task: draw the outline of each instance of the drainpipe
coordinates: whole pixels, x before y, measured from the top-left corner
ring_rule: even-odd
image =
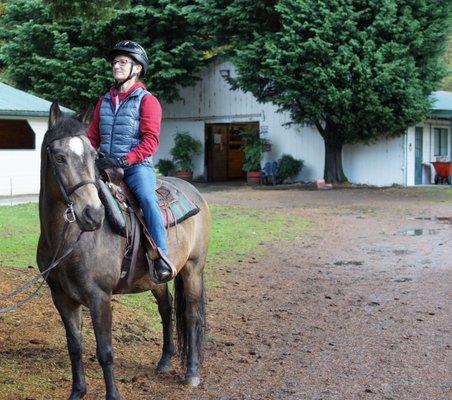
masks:
[[[452,162],[452,118],[448,120],[450,121],[449,128],[449,139],[450,146],[449,161]],[[451,186],[452,184],[452,179],[451,181]]]
[[[404,136],[403,158],[404,162],[403,168],[404,172],[404,186],[407,187],[407,159],[408,159],[407,155],[408,151],[407,152],[408,138],[408,129],[407,129]]]

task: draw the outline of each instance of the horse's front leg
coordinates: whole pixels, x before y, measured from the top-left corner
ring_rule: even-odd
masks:
[[[72,391],[69,400],[78,400],[83,398],[86,393],[86,386],[84,368],[82,357],[83,348],[82,339],[82,309],[80,304],[74,302],[63,293],[53,290],[52,291],[52,295],[53,301],[62,319],[66,332],[68,350],[71,363],[72,373]]]
[[[118,400],[121,398],[117,389],[114,376],[114,360],[112,344],[112,322],[111,299],[111,295],[99,290],[91,296],[89,307],[94,330],[96,339],[96,347],[97,357],[103,371],[104,378],[106,389],[106,400]]]
[[[169,292],[167,283],[162,285],[158,285],[157,289],[151,290],[157,301],[159,313],[161,317],[163,330],[163,342],[162,355],[157,365],[156,369],[158,373],[165,373],[171,371],[171,359],[175,351],[174,347],[172,331],[173,331],[172,316],[172,297]]]

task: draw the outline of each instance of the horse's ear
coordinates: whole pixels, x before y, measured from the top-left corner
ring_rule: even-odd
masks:
[[[57,121],[62,117],[62,113],[59,107],[57,102],[53,102],[50,108],[49,117],[48,127],[50,128],[54,126]]]
[[[90,104],[86,109],[79,114],[77,115],[77,119],[81,122],[88,125],[91,120],[93,115],[94,109],[92,104]]]

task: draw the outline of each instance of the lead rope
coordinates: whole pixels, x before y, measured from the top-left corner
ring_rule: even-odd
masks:
[[[38,287],[29,295],[26,298],[6,307],[0,308],[0,314],[4,314],[8,312],[14,311],[33,300],[38,294],[50,272],[65,258],[74,250],[74,247],[80,239],[84,231],[81,231],[76,240],[69,249],[66,250],[62,256],[57,259],[57,257],[66,240],[65,239],[68,225],[76,220],[66,216],[74,212],[68,208],[64,213],[65,222],[58,246],[56,251],[49,266],[46,270],[39,273],[32,278],[30,280],[11,292],[1,297],[0,298],[1,302],[17,296],[32,286],[42,278],[43,278]]]

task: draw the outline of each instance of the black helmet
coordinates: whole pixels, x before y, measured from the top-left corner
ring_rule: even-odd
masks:
[[[112,61],[115,56],[119,54],[124,54],[129,56],[142,66],[140,77],[144,76],[147,72],[148,66],[149,61],[146,52],[142,46],[137,43],[133,41],[128,40],[124,40],[117,43],[110,51],[108,56],[109,61]]]

